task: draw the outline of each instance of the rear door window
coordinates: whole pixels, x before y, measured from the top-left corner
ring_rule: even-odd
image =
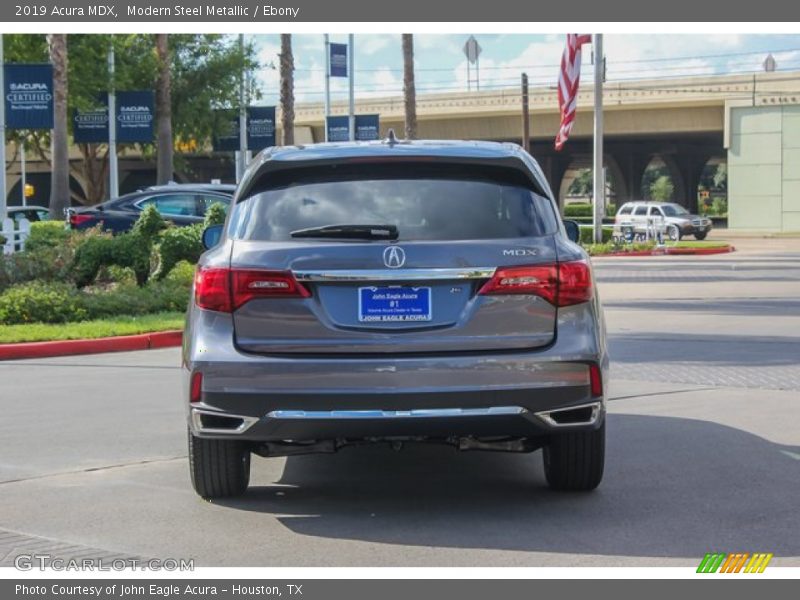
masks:
[[[499,171],[485,172],[464,167],[430,166],[370,165],[356,170],[346,168],[332,177],[330,172],[315,176],[301,177],[273,189],[267,189],[241,202],[231,222],[231,234],[234,238],[252,240],[290,240],[292,231],[329,225],[353,224],[396,225],[400,240],[458,240],[515,238],[548,235],[558,231],[556,216],[550,200],[536,192],[511,170],[505,176]]]
[[[138,206],[143,209],[149,205],[155,205],[157,209],[162,215],[175,216],[203,216],[199,212],[198,207],[199,203],[196,194],[166,194],[149,198],[139,203]]]
[[[639,216],[645,216],[647,213],[647,208],[649,208],[645,205],[640,205],[635,208],[635,209],[633,213],[634,215]]]

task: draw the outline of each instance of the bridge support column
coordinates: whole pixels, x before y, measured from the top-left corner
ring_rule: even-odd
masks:
[[[651,159],[651,155],[633,151],[631,151],[618,157],[618,162],[622,171],[625,181],[624,191],[627,197],[619,197],[617,202],[618,206],[625,202],[642,199],[641,189],[644,172]]]

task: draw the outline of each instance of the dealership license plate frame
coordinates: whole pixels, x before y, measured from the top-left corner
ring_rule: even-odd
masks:
[[[432,288],[428,286],[364,286],[358,288],[358,319],[360,323],[427,323],[433,319]],[[408,294],[417,294],[417,297],[409,297]],[[379,296],[384,293],[384,297]]]

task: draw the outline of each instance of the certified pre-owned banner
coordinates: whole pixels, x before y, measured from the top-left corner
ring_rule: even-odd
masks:
[[[53,69],[51,64],[5,64],[4,69],[4,92],[6,119],[6,126],[11,129],[53,129]]]
[[[348,48],[347,44],[335,43],[331,43],[329,46],[330,58],[330,77],[348,77],[347,56]]]
[[[275,124],[276,110],[274,106],[267,106],[259,107],[253,106],[248,108],[247,123],[247,144],[248,150],[259,152],[265,148],[276,145],[276,128]]]
[[[379,139],[379,115],[375,114],[367,115],[355,115],[355,141],[367,141]],[[327,116],[327,140],[330,142],[340,142],[349,140],[349,116]]]
[[[109,139],[108,107],[107,94],[104,93],[99,96],[96,107],[85,109],[75,109],[72,116],[73,124],[73,138],[75,143],[107,143]]]
[[[116,98],[117,142],[122,143],[141,143],[152,142],[154,137],[154,93],[150,91],[122,91],[117,93]]]

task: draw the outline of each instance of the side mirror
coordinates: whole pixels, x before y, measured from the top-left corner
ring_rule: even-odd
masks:
[[[202,234],[202,243],[205,249],[210,249],[217,245],[222,237],[223,229],[223,225],[212,225],[205,229]]]
[[[573,242],[580,243],[580,228],[579,224],[575,221],[571,220],[564,220],[563,222],[567,235],[568,239]]]

